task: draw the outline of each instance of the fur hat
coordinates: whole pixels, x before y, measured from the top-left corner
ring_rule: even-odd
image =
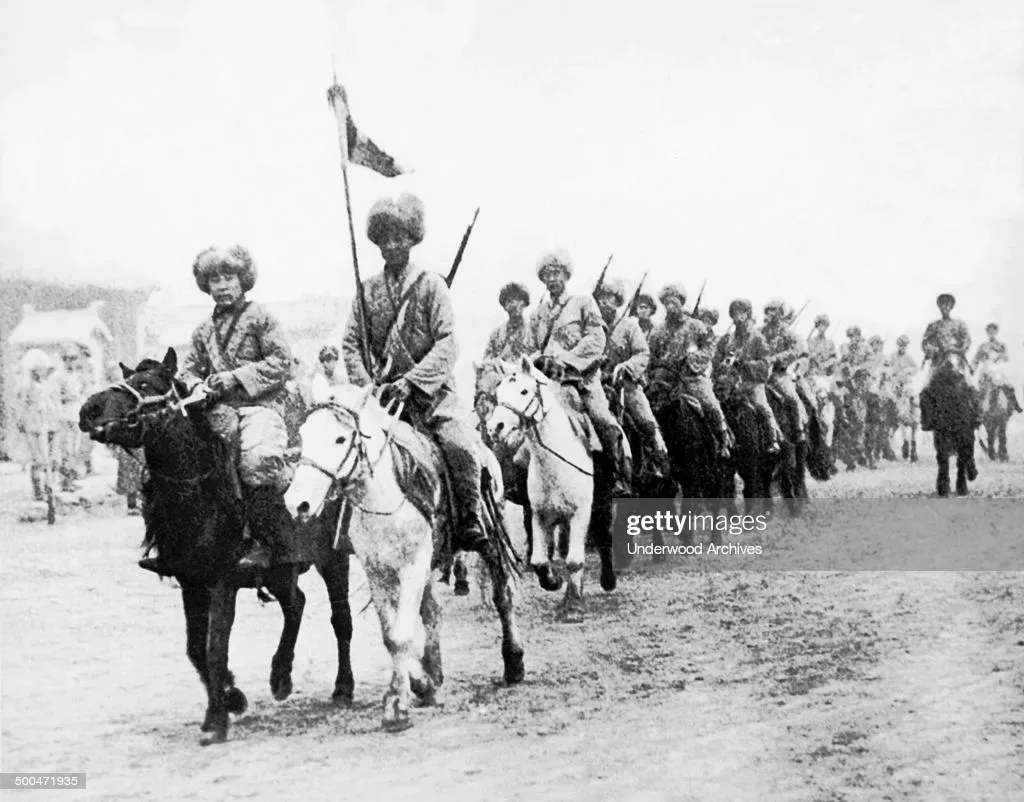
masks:
[[[985,327],[986,332],[992,330],[999,331],[999,325],[995,322],[991,322]]]
[[[698,318],[703,322],[710,327],[714,327],[719,322],[719,314],[717,310],[713,309],[703,309],[698,311]]]
[[[782,298],[776,297],[769,300],[764,307],[764,311],[766,314],[771,310],[777,310],[780,315],[784,314],[786,307],[786,303]]]
[[[846,337],[852,337],[856,336],[858,337],[862,336],[862,332],[860,327],[856,325],[850,325],[846,330]]]
[[[617,306],[621,306],[625,300],[625,285],[621,278],[613,277],[611,278],[606,278],[598,288],[594,294],[596,299],[606,295],[611,295],[615,298]]]
[[[416,196],[410,193],[404,193],[396,199],[382,198],[374,203],[369,212],[367,222],[367,236],[372,243],[379,246],[383,232],[390,225],[395,225],[404,230],[410,237],[415,245],[419,244],[425,237],[425,212],[423,202]]]
[[[949,302],[955,306],[956,300],[952,294],[948,293],[942,293],[937,297],[936,302],[937,305],[941,305],[945,301]]]
[[[869,338],[868,342],[871,347],[875,348],[879,348],[884,347],[884,339],[878,335],[874,335]]]
[[[538,278],[542,278],[542,273],[546,267],[562,267],[566,272],[568,277],[571,278],[573,271],[573,267],[571,259],[568,253],[563,249],[556,249],[556,250],[544,253],[539,257],[536,267],[536,271]]]
[[[637,295],[636,302],[636,308],[638,309],[642,306],[647,305],[653,312],[656,311],[657,307],[655,300],[649,293],[641,293]]]
[[[21,366],[27,376],[33,373],[48,373],[54,366],[52,359],[42,350],[38,348],[32,348],[25,352],[21,359]]]
[[[898,347],[904,347],[910,345],[910,339],[907,335],[903,334],[898,337],[896,342]]]
[[[827,314],[820,314],[816,316],[814,322],[814,326],[817,327],[822,324],[827,328],[831,325],[831,320]]]
[[[320,350],[318,356],[318,361],[322,363],[325,359],[330,358],[337,360],[339,359],[339,352],[338,348],[332,345],[325,345]]]
[[[729,316],[731,317],[741,311],[752,315],[753,309],[751,302],[746,299],[735,299],[730,304],[728,310]]]
[[[522,284],[517,282],[509,282],[502,287],[499,293],[498,300],[500,306],[504,307],[507,301],[514,298],[519,298],[528,306],[531,300],[528,289]]]
[[[229,249],[211,246],[199,253],[193,262],[193,274],[198,288],[206,294],[210,294],[209,281],[214,273],[228,272],[238,275],[243,293],[251,290],[255,284],[257,276],[257,267],[248,250],[239,244]]]
[[[665,304],[666,299],[674,296],[679,298],[681,303],[685,303],[687,297],[685,287],[680,283],[666,284],[658,294],[658,300],[663,304]]]

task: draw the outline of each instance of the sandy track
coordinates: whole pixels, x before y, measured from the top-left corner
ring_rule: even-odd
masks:
[[[261,607],[250,591],[240,597],[231,664],[251,709],[234,723],[229,744],[205,750],[196,745],[205,700],[185,653],[179,593],[133,566],[141,524],[111,506],[66,515],[54,528],[4,519],[2,582],[3,769],[88,771],[90,787],[76,797],[94,799],[674,799],[879,800],[1024,798],[1024,581],[1019,574],[705,572],[673,564],[625,574],[616,594],[605,595],[590,580],[588,621],[575,627],[552,623],[554,598],[527,584],[523,608],[528,680],[515,690],[500,686],[499,625],[474,596],[458,600],[444,590],[443,648],[448,679],[436,707],[414,711],[415,728],[396,737],[380,733],[378,702],[389,675],[373,611],[358,615],[354,643],[356,705],[340,711],[328,704],[336,664],[326,594],[315,575],[302,580],[309,600],[295,666],[296,693],[284,703],[272,702],[266,678],[281,619],[276,606]],[[890,466],[878,472],[860,472],[811,489],[813,493],[890,494],[932,482],[931,469]],[[1024,488],[1019,464],[987,466],[975,490],[1000,495]],[[775,536],[813,544],[813,533],[796,522]],[[863,529],[863,549],[887,534],[882,519]],[[361,608],[366,594],[357,577],[352,602]]]

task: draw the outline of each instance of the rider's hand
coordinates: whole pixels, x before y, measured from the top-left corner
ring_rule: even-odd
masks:
[[[411,393],[411,386],[405,378],[400,378],[393,382],[384,384],[381,388],[379,398],[381,405],[386,407],[394,403],[398,403],[406,401],[409,397]]]
[[[232,372],[228,371],[222,371],[211,375],[207,381],[208,386],[213,390],[219,393],[225,393],[235,388],[239,384],[238,380]]]
[[[632,370],[624,363],[615,366],[612,372],[612,384],[618,386],[623,379],[633,381]]]

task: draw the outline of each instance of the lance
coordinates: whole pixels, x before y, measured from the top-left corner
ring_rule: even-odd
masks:
[[[694,306],[691,316],[694,317],[696,316],[699,310],[701,300],[707,283],[707,279],[705,279],[703,283]]]
[[[788,326],[792,326],[804,311],[810,303],[812,299],[808,299],[796,313],[793,318],[788,324]]]
[[[363,362],[374,383],[378,382],[380,374],[370,349],[368,329],[368,315],[364,288],[360,274],[356,238],[354,229],[349,181],[347,171],[349,154],[348,147],[350,117],[344,88],[338,84],[334,74],[334,83],[327,91],[327,99],[335,114],[338,128],[338,138],[341,155],[341,168],[343,179],[346,207],[356,291],[356,300],[358,305],[360,348]]]
[[[636,289],[626,310],[626,314],[630,316],[636,316],[636,306],[643,287],[648,276],[648,272],[645,272],[642,277]]]
[[[467,245],[479,213],[480,209],[478,206],[475,211],[472,219],[464,234],[451,268],[445,280],[446,284],[450,288],[453,282],[462,260]]]

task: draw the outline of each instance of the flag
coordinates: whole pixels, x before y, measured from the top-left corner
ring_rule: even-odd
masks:
[[[327,91],[328,101],[334,110],[339,123],[345,123],[346,141],[343,148],[343,154],[349,162],[368,168],[386,177],[393,177],[411,172],[396,162],[394,158],[384,151],[358,129],[348,109],[347,96],[343,87],[336,83]]]

